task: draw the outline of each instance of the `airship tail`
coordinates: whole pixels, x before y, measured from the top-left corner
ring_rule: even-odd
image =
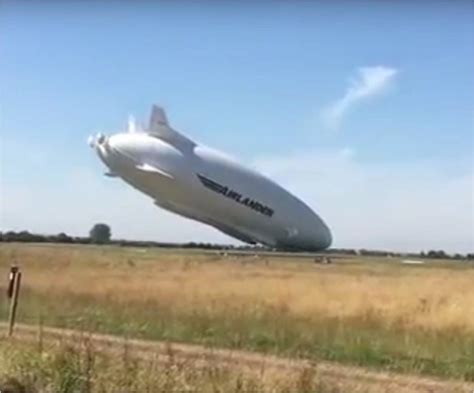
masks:
[[[196,144],[196,143],[184,135],[170,127],[166,114],[162,107],[156,106],[158,105],[153,105],[149,123],[148,132],[153,135],[171,144],[177,148],[181,150],[192,151]]]
[[[153,133],[153,132],[160,133],[163,129],[170,128],[166,114],[163,108],[156,105],[153,105],[149,124],[149,131]]]

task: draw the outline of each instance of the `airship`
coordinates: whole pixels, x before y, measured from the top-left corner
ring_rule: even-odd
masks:
[[[127,130],[108,136],[100,133],[89,138],[89,144],[96,152],[107,168],[106,175],[120,179],[151,198],[156,206],[184,217],[212,226],[227,235],[249,244],[260,244],[277,250],[318,251],[328,248],[333,240],[330,229],[318,214],[297,197],[264,175],[239,163],[225,154],[195,142],[187,136],[171,127],[162,106],[153,105],[148,126],[144,127],[129,119]]]

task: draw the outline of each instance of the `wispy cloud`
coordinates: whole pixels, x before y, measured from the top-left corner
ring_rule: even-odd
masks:
[[[349,81],[349,85],[343,97],[335,102],[323,111],[323,120],[328,127],[332,129],[337,129],[343,117],[349,109],[362,100],[375,96],[383,92],[393,81],[398,72],[395,68],[383,66],[376,66],[372,67],[364,67],[358,68],[356,77]]]

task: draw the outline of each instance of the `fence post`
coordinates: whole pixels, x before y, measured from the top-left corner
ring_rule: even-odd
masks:
[[[12,281],[10,309],[9,318],[9,325],[8,336],[10,337],[12,336],[14,327],[18,302],[19,293],[21,284],[21,273],[18,268],[12,266],[11,273],[11,281]],[[12,276],[13,273],[13,278]]]
[[[38,319],[38,349],[39,353],[42,353],[43,351],[43,317],[42,313],[40,313]]]
[[[11,299],[13,295],[13,291],[14,283],[16,279],[16,275],[19,269],[18,268],[16,265],[12,265],[10,269],[9,280],[7,291],[7,295],[8,299]]]

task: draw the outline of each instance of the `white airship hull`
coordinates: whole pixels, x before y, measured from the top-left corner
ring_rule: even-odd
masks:
[[[231,236],[248,243],[260,243],[280,249],[319,250],[327,248],[331,242],[331,234],[325,223],[304,203],[287,191],[266,177],[253,170],[246,168],[221,153],[195,143],[170,128],[166,122],[157,126],[159,132],[153,132],[153,113],[150,131],[116,134],[95,146],[100,157],[109,168],[111,174],[121,178],[132,186],[151,197],[157,206],[191,219],[210,225]],[[159,127],[167,127],[164,134]]]

